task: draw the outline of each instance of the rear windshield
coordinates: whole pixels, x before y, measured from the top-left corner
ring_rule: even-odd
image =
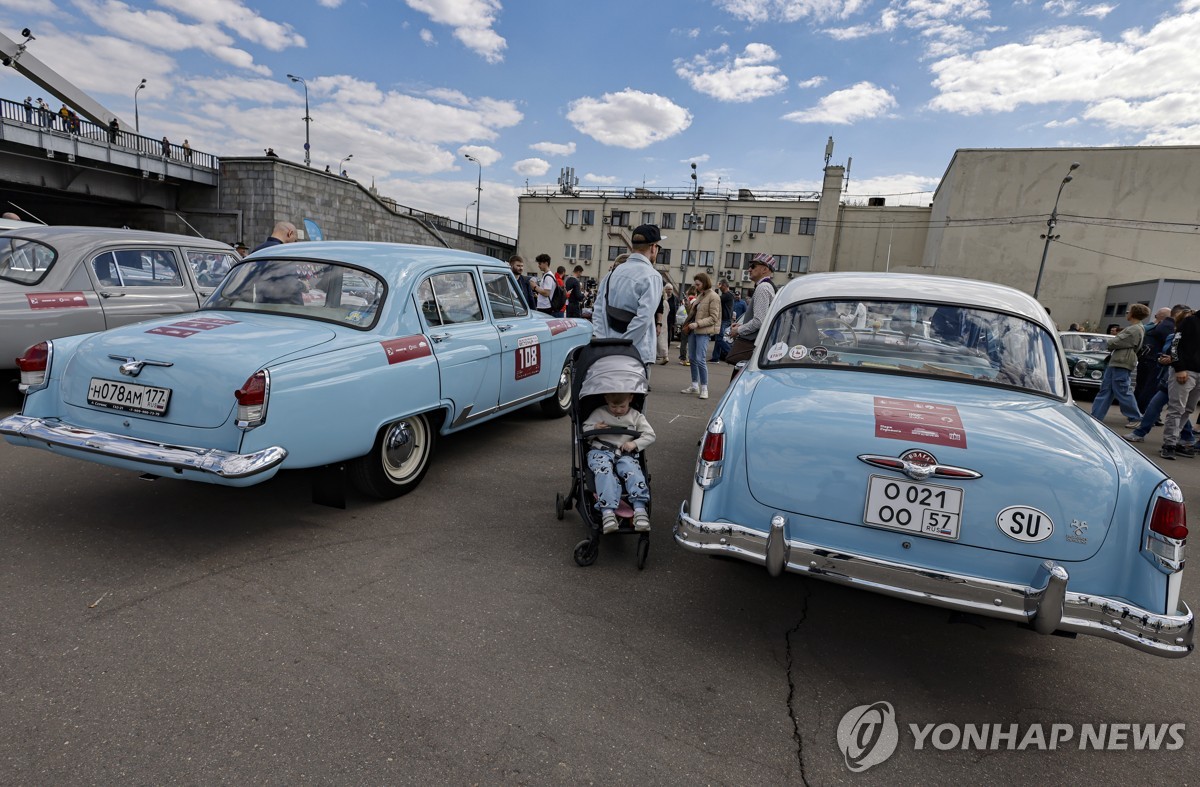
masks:
[[[53,248],[40,242],[13,237],[0,238],[0,279],[27,285],[37,284],[43,279],[56,260],[57,254]]]
[[[778,313],[758,360],[761,368],[826,366],[983,382],[1058,396],[1065,396],[1055,343],[1050,333],[1036,323],[1006,313],[942,304],[887,301],[816,301],[795,304]]]
[[[224,280],[221,287],[206,302],[203,309],[235,310],[285,314],[337,323],[363,329],[371,327],[375,321],[386,291],[385,283],[370,272],[337,263],[272,259],[246,261],[235,266]]]

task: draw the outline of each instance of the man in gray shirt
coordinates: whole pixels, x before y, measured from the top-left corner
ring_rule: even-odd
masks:
[[[641,225],[635,229],[631,238],[631,254],[625,262],[610,272],[599,287],[593,310],[593,334],[595,338],[626,338],[632,341],[647,368],[655,362],[657,344],[655,314],[661,302],[663,280],[653,265],[660,243],[666,240],[656,225]]]

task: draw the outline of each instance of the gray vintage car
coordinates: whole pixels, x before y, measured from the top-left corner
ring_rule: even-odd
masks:
[[[15,360],[27,347],[44,340],[102,330],[157,317],[196,311],[239,257],[228,244],[195,237],[133,230],[62,226],[30,226],[0,230],[0,369],[16,368]]]

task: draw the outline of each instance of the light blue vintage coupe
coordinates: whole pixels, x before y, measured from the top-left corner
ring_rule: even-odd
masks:
[[[0,421],[0,432],[9,442],[156,476],[240,486],[264,482],[281,469],[338,468],[363,492],[384,499],[412,490],[425,474],[437,438],[536,402],[551,416],[564,415],[570,407],[569,353],[590,340],[591,326],[586,321],[550,318],[526,308],[509,267],[497,259],[452,250],[395,244],[328,242],[274,246],[234,266],[199,312],[35,344],[17,360],[25,399],[21,413]]]
[[[1143,455],[1072,402],[1063,351],[1045,309],[1026,294],[995,284],[933,276],[860,274],[813,274],[793,281],[778,293],[750,361],[720,401],[706,428],[690,497],[681,507],[675,530],[676,543],[697,553],[727,555],[764,565],[771,576],[787,571],[949,609],[1017,622],[1041,633],[1092,634],[1161,656],[1184,657],[1193,647],[1193,614],[1180,597],[1187,529],[1181,489]]]

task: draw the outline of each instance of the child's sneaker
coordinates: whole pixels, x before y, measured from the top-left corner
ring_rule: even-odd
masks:
[[[636,510],[633,519],[633,526],[635,531],[644,532],[650,530],[650,522],[648,514],[645,510]]]
[[[602,531],[605,535],[615,531],[620,527],[615,512],[608,511],[603,513],[602,524]]]

